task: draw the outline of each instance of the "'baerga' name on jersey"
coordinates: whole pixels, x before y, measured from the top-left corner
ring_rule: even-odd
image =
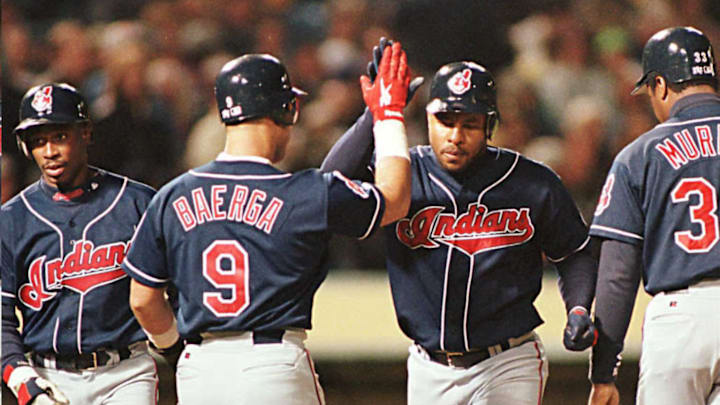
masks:
[[[713,135],[709,125],[698,125],[693,128],[694,134],[688,129],[676,132],[659,143],[655,147],[668,162],[672,168],[676,170],[690,162],[701,158],[716,157],[720,151],[720,135],[716,135],[717,139],[713,141]],[[720,125],[718,125],[717,134],[720,134]]]
[[[183,228],[186,232],[206,222],[223,220],[240,222],[252,226],[269,234],[284,204],[283,200],[273,197],[265,206],[264,203],[267,197],[267,192],[259,189],[250,190],[246,185],[235,185],[226,210],[222,209],[229,194],[227,185],[212,185],[209,198],[201,187],[193,189],[189,197],[183,196],[175,199],[172,204],[174,210]]]

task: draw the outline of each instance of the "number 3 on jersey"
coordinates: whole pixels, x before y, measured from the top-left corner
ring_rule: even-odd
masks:
[[[717,200],[717,191],[715,187],[705,179],[699,178],[686,178],[681,180],[673,190],[671,194],[673,203],[679,203],[688,202],[691,194],[697,195],[698,199],[698,203],[690,206],[690,213],[691,221],[700,225],[701,232],[698,236],[694,235],[689,230],[675,232],[675,243],[688,253],[705,253],[711,250],[720,238],[720,230],[717,212],[718,205]]]
[[[203,304],[219,317],[225,317],[238,316],[250,303],[249,288],[249,275],[248,256],[246,251],[236,240],[216,240],[203,251],[203,276],[215,287],[222,290],[229,290],[230,298],[224,298],[222,292],[203,292]]]

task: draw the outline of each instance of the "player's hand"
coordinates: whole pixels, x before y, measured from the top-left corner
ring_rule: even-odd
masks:
[[[378,45],[373,47],[373,59],[368,62],[367,69],[367,74],[371,81],[374,82],[377,75],[379,69],[379,65],[383,55],[385,48],[392,45],[394,41],[389,40],[385,37],[381,37]]]
[[[8,385],[16,396],[18,400],[18,405],[66,405],[70,403],[68,399],[59,389],[55,384],[39,376],[33,368],[29,366],[20,366],[13,371],[8,381]]]
[[[171,369],[175,372],[177,368],[177,364],[185,346],[184,339],[178,339],[174,344],[166,348],[158,348],[151,342],[149,342],[149,347],[158,355],[163,358]]]
[[[367,74],[371,81],[374,82],[379,70],[379,67],[385,48],[392,45],[393,41],[383,37],[381,37],[378,45],[373,47],[373,60],[367,63]],[[424,77],[418,76],[410,81],[406,101],[406,106],[410,101],[415,93],[424,82]]]
[[[407,64],[407,58],[398,41],[391,46],[385,48],[376,79],[373,84],[368,76],[363,75],[360,79],[364,100],[373,115],[374,122],[392,119],[404,122],[403,111],[406,104],[407,94],[410,78],[410,70]]]
[[[588,402],[588,405],[619,405],[619,393],[617,388],[614,383],[597,383],[592,385],[592,387]]]
[[[33,400],[30,404],[33,405],[66,405],[70,402],[65,398],[60,400],[56,397],[46,393],[42,393]]]
[[[567,325],[564,330],[563,343],[566,349],[573,351],[582,351],[596,344],[598,337],[598,332],[593,323],[587,310],[588,309],[579,306],[572,308],[568,315]]]

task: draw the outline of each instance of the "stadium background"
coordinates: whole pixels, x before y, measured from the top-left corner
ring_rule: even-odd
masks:
[[[497,77],[502,123],[493,143],[515,149],[549,165],[559,173],[588,220],[612,157],[626,144],[656,123],[644,98],[627,96],[640,71],[639,60],[643,43],[656,31],[667,26],[692,25],[704,31],[716,47],[720,45],[720,2],[712,0],[517,0],[513,1],[355,0],[320,1],[292,0],[84,0],[59,2],[8,0],[2,2],[2,101],[4,126],[1,192],[3,202],[39,176],[32,163],[19,155],[9,131],[16,125],[19,99],[30,86],[49,80],[70,82],[87,97],[95,127],[91,163],[159,187],[177,174],[212,159],[224,144],[214,102],[211,83],[224,62],[246,52],[268,52],[285,61],[293,82],[311,94],[301,104],[301,116],[282,167],[289,171],[318,166],[332,144],[363,110],[358,80],[380,35],[402,41],[414,71],[430,80],[438,66],[454,60],[471,59],[486,65]],[[308,345],[314,355],[329,404],[404,404],[406,340],[396,325],[383,266],[382,237],[361,243],[338,236],[332,243],[331,274],[318,293]],[[549,268],[538,306],[547,323],[539,329],[551,361],[545,404],[581,404],[588,398],[587,353],[572,355],[561,348],[561,334],[564,318],[553,269]],[[619,380],[624,405],[634,403],[642,314],[648,296],[640,292]],[[408,108],[408,123],[411,144],[425,143],[424,107],[429,86],[425,84]],[[163,394],[173,392],[167,368],[161,367]]]

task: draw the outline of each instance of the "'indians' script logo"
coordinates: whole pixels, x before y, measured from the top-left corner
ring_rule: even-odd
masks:
[[[52,114],[52,104],[53,100],[52,95],[53,86],[45,86],[34,94],[33,101],[32,99],[31,105],[34,109],[40,113]]]
[[[449,89],[454,93],[459,95],[465,93],[470,89],[471,85],[471,81],[472,71],[469,69],[464,69],[463,71],[455,73],[450,79],[447,84]]]
[[[440,246],[437,242],[450,246],[454,246],[469,256],[487,251],[522,244],[530,240],[534,234],[534,227],[531,220],[529,208],[516,209],[512,208],[489,211],[485,205],[476,203],[469,204],[467,211],[458,217],[452,214],[441,213],[445,207],[431,206],[418,211],[411,219],[401,219],[396,226],[396,236],[403,243],[414,250],[419,247],[428,248],[436,248]]]
[[[129,243],[118,242],[100,246],[95,248],[91,241],[76,241],[73,250],[64,258],[58,258],[45,262],[46,256],[40,257],[32,261],[28,270],[28,283],[23,284],[18,291],[18,299],[33,310],[40,310],[44,302],[50,299],[64,287],[82,295],[96,287],[108,284],[127,276],[120,266],[130,245]]]

